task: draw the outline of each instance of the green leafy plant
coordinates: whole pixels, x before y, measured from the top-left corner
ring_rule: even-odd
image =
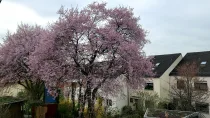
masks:
[[[122,108],[122,112],[121,117],[124,118],[139,118],[139,113],[138,115],[137,111],[132,109],[131,106],[125,106]]]
[[[73,115],[72,110],[72,104],[68,101],[65,100],[61,101],[58,105],[58,112],[60,117],[63,118],[72,118],[72,113]]]

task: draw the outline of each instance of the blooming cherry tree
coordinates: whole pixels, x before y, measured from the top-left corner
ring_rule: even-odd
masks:
[[[132,9],[124,7],[110,8],[106,8],[106,3],[97,3],[95,2],[80,10],[76,8],[66,9],[62,7],[58,12],[60,15],[59,19],[48,27],[48,31],[42,36],[39,44],[35,49],[35,50],[29,59],[30,68],[44,80],[49,87],[56,87],[60,82],[67,81],[77,81],[84,89],[82,103],[81,105],[83,110],[87,99],[88,107],[88,112],[89,118],[94,118],[94,100],[99,89],[103,90],[110,93],[118,91],[121,80],[117,79],[122,75],[126,76],[124,80],[127,85],[133,88],[138,88],[143,86],[145,76],[152,75],[152,64],[149,58],[148,59],[142,49],[147,42],[149,41],[145,39],[146,32],[139,24],[139,18],[134,16]]]
[[[18,83],[23,86],[26,90],[28,90],[31,95],[32,99],[40,99],[43,94],[43,83],[39,78],[39,77],[34,74],[33,73],[29,67],[28,63],[29,59],[29,55],[34,51],[36,46],[39,42],[39,40],[41,36],[44,31],[40,26],[31,26],[26,24],[23,24],[19,25],[16,32],[12,34],[8,33],[3,43],[0,48],[0,82],[4,84],[17,83]],[[33,85],[36,89],[30,89]]]

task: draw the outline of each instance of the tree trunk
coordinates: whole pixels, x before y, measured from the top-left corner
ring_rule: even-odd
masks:
[[[30,80],[25,80],[23,83],[19,81],[18,84],[19,84],[24,87],[26,91],[29,96],[28,96],[30,100],[42,100],[42,98],[44,94],[44,82],[40,80],[38,80],[34,82]]]
[[[90,99],[88,99],[88,118],[95,118],[94,105],[94,99],[93,101],[90,97]]]
[[[83,100],[82,95],[82,85],[79,81],[79,92],[78,101],[79,109],[82,103],[82,98]]]
[[[82,98],[81,111],[81,118],[84,118],[84,109],[85,109],[87,94],[86,96],[87,92],[87,89],[86,91]]]
[[[72,82],[72,89],[71,93],[72,105],[72,109],[73,117],[75,117],[75,91],[76,89],[75,88],[76,86],[74,82]]]
[[[88,118],[95,118],[94,105],[94,103],[92,99],[92,93],[91,88],[91,84],[88,80],[87,85],[87,93],[88,107]]]
[[[85,99],[83,95],[82,94],[82,85],[79,81],[79,90],[78,103],[78,109],[77,109],[79,114],[79,118],[84,118],[84,112],[85,100],[83,99]]]

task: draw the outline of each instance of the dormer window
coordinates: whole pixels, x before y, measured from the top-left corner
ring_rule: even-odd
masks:
[[[206,61],[202,61],[200,64],[201,66],[205,66],[207,62]]]
[[[155,65],[156,67],[159,66],[160,63],[156,63]]]

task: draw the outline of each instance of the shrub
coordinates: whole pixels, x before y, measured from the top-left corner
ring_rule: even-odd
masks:
[[[58,105],[58,112],[60,117],[63,118],[72,118],[72,113],[73,115],[72,110],[72,105],[69,101],[65,100],[61,101]]]
[[[0,118],[4,118],[9,117],[10,113],[9,112],[9,105],[0,105]]]
[[[107,113],[106,111],[106,115],[105,113],[103,118],[120,118],[119,110],[116,108],[108,108]]]
[[[20,91],[19,93],[18,91],[17,98],[21,98],[28,99],[28,93],[25,91]]]
[[[96,118],[102,118],[104,114],[105,110],[104,112],[104,108],[102,104],[103,100],[100,96],[97,100],[97,102],[95,106],[95,108]]]
[[[122,115],[126,115],[133,114],[133,110],[132,110],[131,106],[124,106],[122,109]]]

